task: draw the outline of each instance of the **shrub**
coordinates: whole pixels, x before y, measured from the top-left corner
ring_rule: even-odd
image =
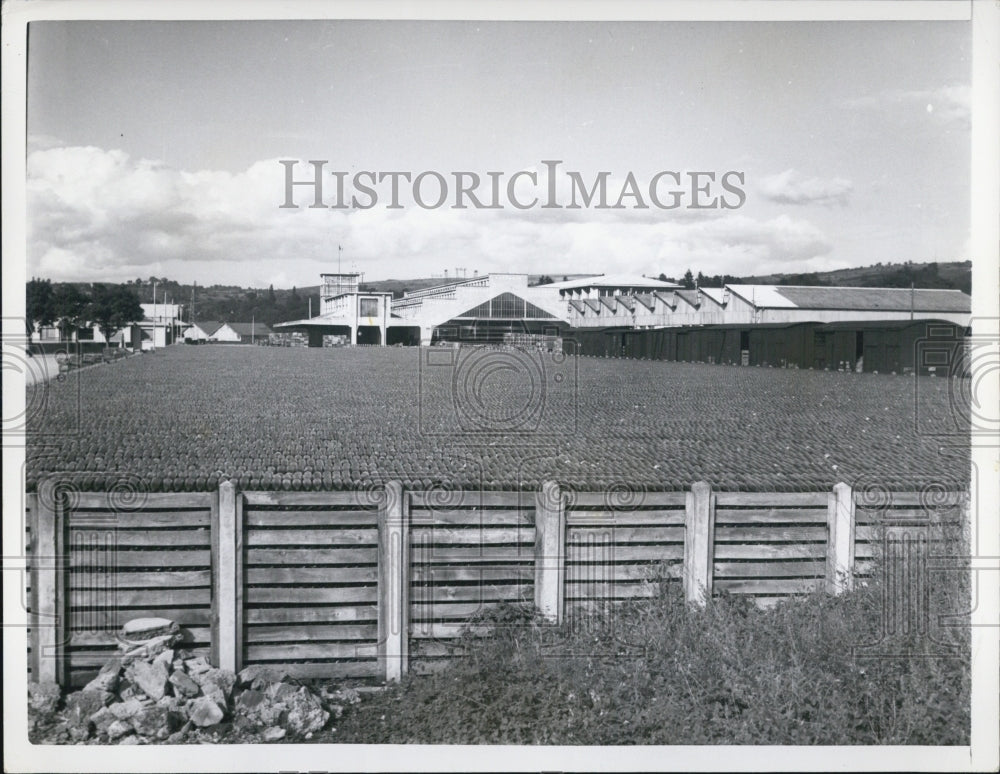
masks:
[[[400,743],[579,744],[968,744],[969,731],[969,655],[967,629],[960,626],[940,633],[954,649],[954,658],[868,658],[863,647],[881,637],[881,589],[874,583],[837,598],[815,593],[762,610],[741,597],[719,595],[703,611],[687,607],[673,583],[658,598],[622,604],[610,618],[578,617],[557,628],[517,608],[505,608],[471,622],[484,636],[470,634],[458,643],[463,655],[439,674],[413,677],[343,719],[337,741]],[[914,634],[908,644],[917,654],[927,644]]]

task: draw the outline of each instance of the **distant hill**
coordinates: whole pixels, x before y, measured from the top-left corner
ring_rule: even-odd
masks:
[[[971,261],[964,262],[892,263],[822,272],[795,274],[776,274],[747,276],[736,279],[727,277],[727,283],[772,284],[820,286],[877,287],[910,287],[911,283],[918,288],[957,289],[971,294]]]
[[[392,292],[395,297],[401,297],[403,293],[446,284],[453,280],[445,278],[419,278],[417,279],[395,279],[381,280],[361,283],[361,289],[377,292]]]

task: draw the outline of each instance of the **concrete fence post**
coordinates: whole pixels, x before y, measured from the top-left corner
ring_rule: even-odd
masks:
[[[219,486],[217,501],[213,508],[212,537],[213,565],[215,569],[213,578],[212,653],[218,667],[238,672],[242,667],[244,639],[243,635],[244,555],[242,496],[231,481],[222,481]]]
[[[696,482],[686,496],[685,532],[683,578],[686,601],[703,607],[711,597],[713,589],[715,512],[715,497],[711,490],[711,486],[706,482]]]
[[[834,486],[828,500],[828,537],[826,563],[825,586],[827,593],[838,595],[850,590],[853,586],[855,555],[856,512],[852,488],[848,484],[841,482]]]
[[[40,483],[37,501],[37,532],[34,538],[33,564],[35,575],[32,587],[37,606],[33,616],[32,671],[34,681],[55,682],[64,686],[68,685],[68,662],[66,646],[69,633],[67,595],[68,562],[66,533],[67,521],[64,497],[56,482],[50,479]]]
[[[408,493],[404,492],[400,482],[394,481],[386,483],[382,504],[378,510],[378,656],[386,681],[398,681],[408,671],[410,562],[409,529],[410,513]]]
[[[563,498],[558,483],[546,480],[536,494],[535,511],[535,575],[534,598],[536,610],[547,620],[553,623],[562,623],[564,615],[565,577],[565,511]]]

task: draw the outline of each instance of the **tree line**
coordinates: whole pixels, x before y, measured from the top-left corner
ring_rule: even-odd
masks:
[[[56,325],[59,330],[61,339],[69,339],[72,331],[96,324],[107,341],[119,329],[144,318],[138,295],[125,285],[95,283],[82,288],[76,284],[66,283],[53,284],[50,280],[33,279],[26,284],[26,319],[29,342],[36,328],[46,326]]]
[[[320,313],[320,301],[318,288],[300,291],[296,288],[276,290],[272,285],[265,290],[247,289],[235,286],[183,284],[170,279],[153,276],[145,280],[138,278],[121,284],[85,283],[55,283],[46,279],[32,279],[27,285],[27,319],[29,330],[33,331],[40,326],[57,325],[62,339],[70,338],[72,331],[93,324],[113,331],[144,318],[140,303],[171,303],[184,305],[183,322],[213,321],[224,322],[259,322],[270,326],[276,323],[303,318]]]

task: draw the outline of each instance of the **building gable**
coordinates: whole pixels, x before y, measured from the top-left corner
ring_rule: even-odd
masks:
[[[509,292],[504,292],[456,316],[456,319],[556,319],[553,315],[513,293]]]

